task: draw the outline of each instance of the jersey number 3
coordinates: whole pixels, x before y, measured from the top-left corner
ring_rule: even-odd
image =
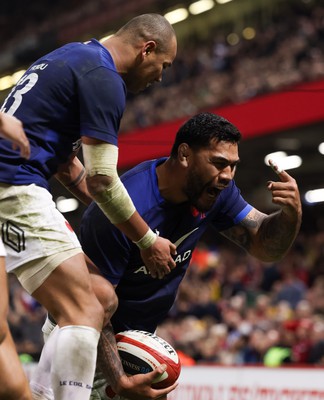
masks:
[[[8,114],[13,115],[21,104],[24,94],[31,90],[38,80],[38,76],[35,72],[30,74],[26,75],[21,78],[16,85],[12,90],[6,99],[0,111],[5,112]],[[7,102],[13,97],[13,102],[7,110],[6,108]]]

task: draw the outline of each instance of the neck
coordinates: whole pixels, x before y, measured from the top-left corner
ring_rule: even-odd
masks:
[[[120,47],[120,41],[116,38],[113,36],[103,42],[102,44],[109,52],[110,53],[115,65],[117,72],[122,75],[122,74],[127,72],[126,69],[126,61],[123,57],[124,54],[127,54],[127,49],[122,50]]]
[[[171,159],[173,158],[168,158],[165,162],[157,166],[156,171],[158,181],[158,185],[161,195],[166,201],[177,204],[187,201],[186,197],[182,191],[182,184],[185,180],[185,177],[178,165],[177,160]]]

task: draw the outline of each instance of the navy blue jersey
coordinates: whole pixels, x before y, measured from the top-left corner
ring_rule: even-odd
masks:
[[[70,43],[46,55],[35,62],[26,72],[13,89],[5,101],[1,110],[17,117],[23,122],[24,128],[31,144],[31,156],[29,160],[25,160],[20,157],[19,152],[12,149],[11,143],[4,139],[0,139],[0,182],[4,182],[18,185],[33,183],[48,188],[48,180],[57,170],[58,165],[67,161],[69,156],[80,144],[80,136],[87,136],[117,145],[117,134],[126,101],[126,87],[121,77],[117,72],[110,54],[98,41],[94,40],[86,43]]]
[[[208,226],[213,226],[219,232],[239,223],[249,213],[252,208],[241,196],[239,190],[233,181],[221,193],[211,210],[204,214],[199,213],[188,204],[173,204],[166,201],[161,197],[158,187],[156,171],[156,166],[166,159],[160,159],[142,163],[129,171],[122,176],[122,180],[139,212],[151,228],[177,245],[176,267],[162,280],[152,278],[144,265],[138,248],[125,235],[109,222],[97,205],[93,203],[88,207],[82,219],[80,235],[81,243],[85,252],[97,266],[101,272],[112,284],[117,285],[116,290],[119,300],[119,306],[112,320],[115,332],[127,329],[139,329],[154,332],[157,326],[167,314],[175,299],[179,285],[189,265],[193,251],[199,239]]]

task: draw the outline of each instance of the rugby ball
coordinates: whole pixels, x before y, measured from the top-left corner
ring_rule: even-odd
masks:
[[[165,372],[154,380],[152,387],[157,388],[165,388],[176,382],[181,372],[181,364],[176,350],[166,341],[160,337],[149,332],[138,330],[128,330],[116,334],[117,347],[125,373],[129,375],[141,374],[150,372],[154,370],[161,364],[166,364],[167,368]]]

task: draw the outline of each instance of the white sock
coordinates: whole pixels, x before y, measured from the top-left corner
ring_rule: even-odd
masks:
[[[89,400],[95,372],[96,365],[97,347],[100,335],[100,332],[93,328],[85,326],[76,326],[66,326],[58,330],[58,334],[56,342],[56,346],[52,363],[51,376],[55,400],[69,400],[73,399],[82,400]],[[50,335],[49,341],[51,341],[52,335]]]
[[[48,337],[44,346],[36,369],[33,373],[31,378],[30,385],[32,393],[33,400],[53,400],[54,396],[53,392],[51,388],[51,369],[52,361],[54,354],[56,346],[56,341],[58,336],[59,328],[60,327],[56,326]]]
[[[35,400],[54,400],[54,395],[52,390],[51,389],[47,389],[41,386],[34,382],[32,382],[31,381],[30,386],[32,393],[32,399]]]

